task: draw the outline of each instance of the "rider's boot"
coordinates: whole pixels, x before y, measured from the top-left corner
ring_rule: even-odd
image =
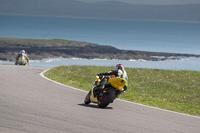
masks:
[[[117,91],[115,95],[116,95],[116,98],[118,98],[126,91],[123,90],[119,90],[121,91]]]

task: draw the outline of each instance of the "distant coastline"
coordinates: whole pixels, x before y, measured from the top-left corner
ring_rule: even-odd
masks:
[[[180,59],[184,57],[200,57],[200,55],[190,54],[169,53],[159,52],[135,51],[137,50],[124,50],[118,49],[114,47],[105,45],[101,45],[92,43],[76,41],[57,39],[30,39],[10,38],[6,38],[0,37],[0,60],[7,61],[15,61],[15,58],[21,49],[24,49],[28,55],[31,61],[32,60],[41,60],[47,58],[75,58],[96,59],[105,59],[134,60],[140,60],[157,61],[172,60],[176,60]]]
[[[22,16],[28,17],[32,16],[33,17],[43,17],[58,18],[67,18],[82,19],[91,19],[95,20],[93,19],[100,20],[119,20],[124,21],[128,20],[133,21],[137,21],[152,22],[170,22],[185,23],[200,23],[200,21],[190,20],[176,20],[160,19],[143,19],[127,18],[108,18],[104,17],[106,18],[102,17],[100,18],[94,17],[90,17],[74,16],[59,16],[43,15],[32,15],[26,14],[10,13],[0,13],[0,15],[9,16],[20,16],[24,17]]]

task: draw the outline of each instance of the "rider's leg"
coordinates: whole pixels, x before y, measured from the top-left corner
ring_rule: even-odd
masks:
[[[105,86],[107,83],[109,79],[110,78],[106,77],[102,79],[100,83],[100,86],[95,88],[96,93],[97,92],[100,92]]]

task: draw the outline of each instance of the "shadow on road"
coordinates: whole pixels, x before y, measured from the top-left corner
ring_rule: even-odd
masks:
[[[92,108],[102,109],[114,109],[112,107],[100,108],[97,106],[99,105],[92,104],[88,104],[88,105],[83,103],[81,104],[77,104],[80,106]]]

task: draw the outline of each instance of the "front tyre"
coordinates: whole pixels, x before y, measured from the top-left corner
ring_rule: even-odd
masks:
[[[91,103],[90,97],[91,92],[91,90],[86,96],[84,100],[84,103],[87,104]]]
[[[113,100],[115,96],[115,89],[111,87],[112,88],[108,88],[106,91],[106,93],[105,91],[101,97],[99,97],[98,106],[98,107],[103,108],[107,107]]]

